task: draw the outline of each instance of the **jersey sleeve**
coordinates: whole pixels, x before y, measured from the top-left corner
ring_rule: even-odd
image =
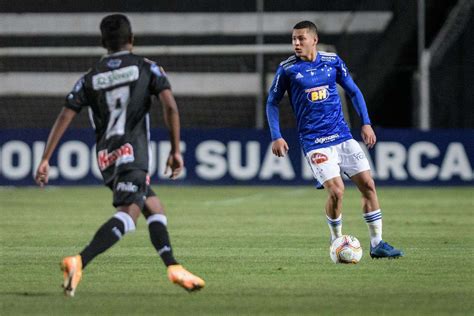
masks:
[[[73,110],[78,113],[80,112],[82,108],[88,106],[89,104],[87,100],[85,89],[85,76],[82,76],[76,83],[73,88],[72,91],[68,94],[66,98],[65,107]]]
[[[362,93],[351,77],[347,68],[347,67],[342,59],[338,57],[338,62],[336,66],[337,72],[336,82],[340,84],[344,89],[349,96],[352,102],[352,104],[361,119],[363,125],[370,125],[371,123],[368,113],[366,104]]]
[[[280,126],[279,121],[279,104],[289,86],[288,79],[283,67],[280,65],[278,68],[270,89],[269,94],[266,105],[266,110],[267,118],[271,135],[272,141],[281,138]]]
[[[150,88],[150,93],[154,95],[157,95],[162,91],[166,89],[171,89],[171,85],[169,81],[163,68],[159,66],[155,63],[150,64],[151,75]]]

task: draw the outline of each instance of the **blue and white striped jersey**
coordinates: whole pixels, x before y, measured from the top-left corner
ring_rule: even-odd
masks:
[[[317,148],[326,147],[340,143],[352,138],[349,128],[344,119],[341,101],[337,89],[336,83],[340,84],[348,94],[357,112],[361,118],[363,125],[371,124],[364,99],[361,92],[352,79],[346,66],[337,54],[319,51],[314,62],[305,61],[294,55],[280,63],[270,90],[266,106],[267,116],[273,141],[281,137],[279,122],[279,103],[287,90],[289,98],[296,119],[300,143],[305,153]]]

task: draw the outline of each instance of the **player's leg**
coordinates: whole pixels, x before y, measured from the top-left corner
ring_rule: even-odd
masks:
[[[143,213],[147,220],[151,242],[160,256],[163,262],[167,266],[168,274],[170,281],[179,285],[189,291],[199,290],[205,286],[205,281],[191,273],[182,267],[173,256],[172,248],[167,227],[167,219],[164,212],[164,208],[161,202],[152,189],[148,185],[145,205],[143,209]]]
[[[325,208],[326,217],[331,236],[329,241],[331,242],[342,235],[342,204],[344,192],[344,184],[340,176],[339,159],[336,149],[333,146],[331,147],[314,150],[308,153],[306,157],[309,163],[314,176],[318,183],[323,184],[328,196]]]
[[[331,236],[331,243],[338,237],[342,236],[342,207],[344,191],[344,184],[341,177],[339,176],[328,180],[324,182],[324,187],[328,195],[327,201],[325,207],[326,214],[327,218],[327,222],[330,230]]]
[[[127,233],[135,230],[136,223],[144,204],[146,185],[146,173],[140,170],[134,170],[118,175],[111,187],[113,190],[113,204],[116,208],[116,213],[99,228],[88,245],[81,251],[79,255],[64,258],[60,266],[64,272],[64,293],[69,296],[74,296],[75,290],[81,278],[83,269],[98,255],[110,248],[117,242]]]
[[[397,258],[403,256],[403,252],[400,250],[393,247],[382,239],[382,213],[379,204],[374,182],[369,171],[363,171],[351,177],[352,181],[356,184],[362,196],[362,202],[364,214],[363,215],[368,227],[370,239],[371,239],[370,246],[370,256],[373,258]]]
[[[379,204],[374,182],[369,171],[366,170],[351,176],[351,179],[356,185],[361,194],[362,207],[364,219],[367,223],[372,248],[379,244],[382,239],[382,215]]]
[[[154,247],[160,256],[164,264],[167,266],[178,264],[173,255],[172,248],[167,227],[167,218],[164,212],[164,208],[161,202],[152,189],[148,185],[146,198],[143,213],[147,222],[149,231],[150,239]]]
[[[359,144],[354,139],[343,143],[341,147],[341,168],[351,179],[356,185],[361,194],[362,207],[364,219],[367,223],[370,239],[371,257],[386,257],[393,258],[402,256],[404,254],[399,250],[394,248],[382,240],[382,213],[380,207],[376,190],[375,184],[370,172],[370,166],[368,160]]]
[[[134,231],[136,226],[136,222],[140,213],[140,206],[134,203],[129,205],[124,205],[117,207],[117,212],[106,222],[101,226],[94,236],[91,242],[81,251],[80,255],[82,259],[83,269],[98,255],[102,253],[111,247],[123,237],[127,233]]]

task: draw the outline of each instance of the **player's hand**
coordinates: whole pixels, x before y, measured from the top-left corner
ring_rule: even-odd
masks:
[[[282,138],[280,138],[272,142],[272,150],[273,154],[279,157],[283,157],[287,154],[289,149],[288,145],[284,139]]]
[[[363,125],[361,131],[361,135],[363,140],[365,144],[369,149],[373,148],[376,142],[376,137],[375,133],[372,128],[371,125]]]
[[[183,159],[181,153],[170,153],[168,157],[164,173],[166,176],[170,170],[171,172],[171,176],[170,174],[169,178],[174,180],[178,177],[182,170],[184,165]]]
[[[49,164],[48,160],[42,160],[39,165],[36,172],[35,179],[36,183],[41,187],[43,187],[48,183],[49,173]]]

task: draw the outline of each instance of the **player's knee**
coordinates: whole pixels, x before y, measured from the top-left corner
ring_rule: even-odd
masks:
[[[137,218],[134,218],[132,215],[127,212],[118,210],[115,214],[114,217],[121,221],[123,223],[124,229],[124,234],[130,232],[135,231],[136,227]]]
[[[365,181],[360,186],[360,190],[364,197],[370,197],[376,195],[376,192],[375,183],[373,179],[369,179]]]
[[[364,186],[365,190],[371,192],[371,193],[375,193],[376,189],[375,187],[375,183],[373,179],[372,178],[370,179],[366,181],[365,180]]]
[[[337,186],[333,186],[329,188],[328,189],[329,198],[330,198],[335,201],[338,201],[343,199],[344,192],[344,188],[342,187]]]

